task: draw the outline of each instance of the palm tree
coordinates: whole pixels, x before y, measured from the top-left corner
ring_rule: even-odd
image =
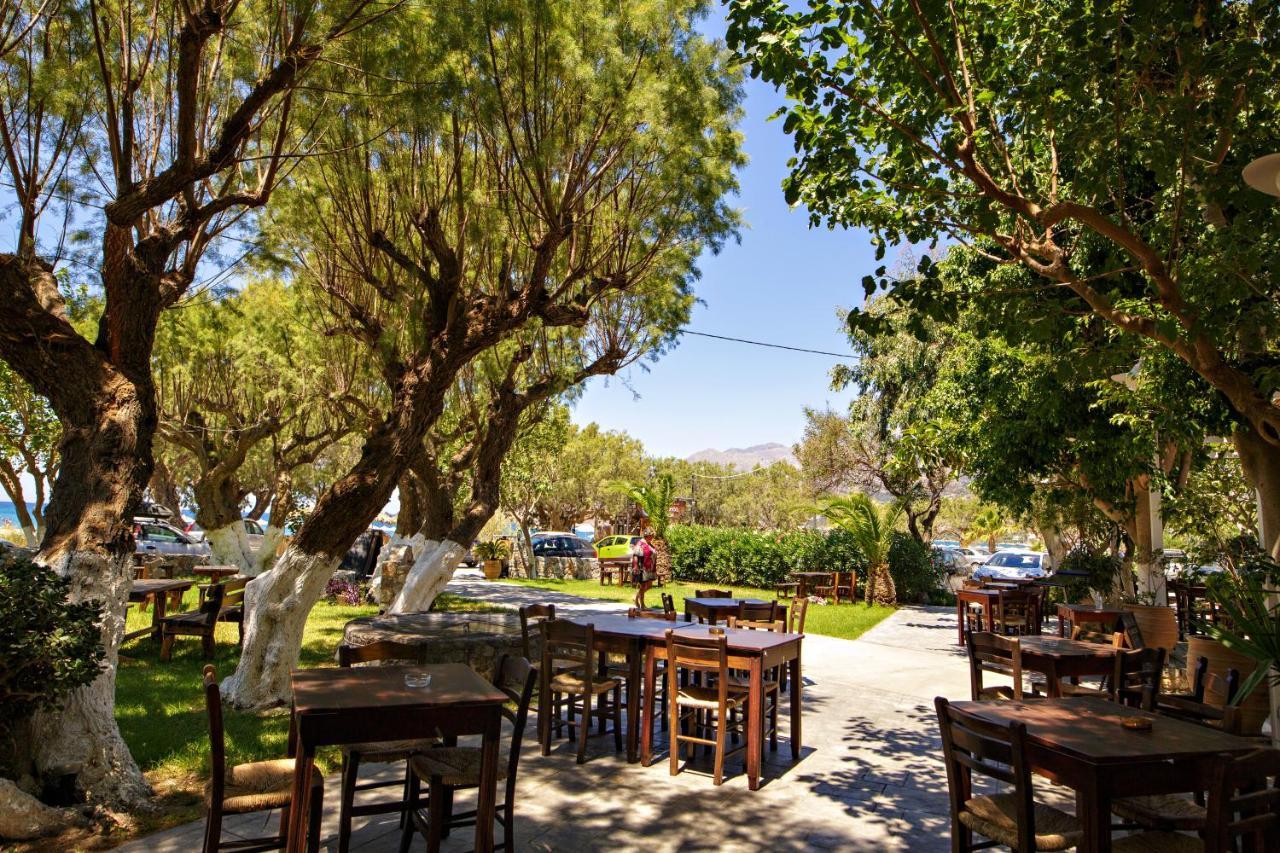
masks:
[[[656,555],[656,572],[660,583],[670,578],[671,560],[670,549],[664,537],[670,522],[670,512],[674,499],[674,480],[670,474],[663,474],[657,477],[656,483],[652,486],[625,481],[620,481],[613,484],[613,489],[631,499],[639,508],[645,516],[645,523],[653,532],[653,544]]]
[[[988,506],[981,509],[975,516],[968,529],[968,535],[972,538],[986,538],[989,553],[995,553],[997,539],[1010,531],[1009,527],[1005,522],[998,507]]]
[[[868,575],[865,586],[865,599],[867,604],[896,605],[896,587],[889,571],[888,558],[896,527],[903,513],[902,503],[894,503],[881,508],[864,494],[854,494],[844,498],[833,499],[824,505],[822,512],[832,523],[851,534],[868,563]]]

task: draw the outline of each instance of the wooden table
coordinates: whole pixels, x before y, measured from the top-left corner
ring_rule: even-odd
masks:
[[[962,588],[955,591],[958,626],[958,645],[965,645],[966,627],[965,609],[967,604],[979,604],[983,606],[987,632],[995,632],[994,611],[993,603],[997,601],[1001,590],[989,588],[972,589]]]
[[[1077,791],[1077,814],[1086,832],[1078,849],[1084,853],[1105,853],[1111,849],[1111,804],[1114,797],[1191,792],[1204,787],[1213,759],[1221,753],[1239,754],[1258,748],[1254,742],[1206,727],[1149,713],[1098,698],[1084,697],[1030,701],[954,702],[953,707],[994,724],[1006,726],[1016,721],[1026,725],[1029,763],[1034,771]],[[1153,720],[1153,729],[1147,732],[1129,731],[1119,724],[1124,717],[1145,717]]]
[[[223,578],[234,576],[240,573],[239,567],[228,565],[212,565],[210,566],[194,566],[191,572],[197,576],[210,578],[215,582]]]
[[[801,656],[802,634],[726,628],[723,632],[728,639],[728,666],[749,671],[749,711],[747,723],[746,764],[749,790],[758,790],[763,743],[764,701],[765,696],[763,684],[764,672],[778,666],[789,666],[791,754],[794,760],[800,757],[802,746],[802,703]],[[647,766],[652,761],[652,741],[657,659],[666,659],[665,632],[663,642],[647,644],[645,660],[644,687],[644,717],[642,729],[641,762]],[[709,637],[711,626],[686,624],[675,629],[680,635]]]
[[[183,593],[194,585],[194,580],[143,579],[133,581],[128,600],[133,603],[141,603],[154,596],[152,626],[125,634],[120,641],[125,642],[150,633],[153,639],[159,640],[161,623],[167,613],[167,606],[171,598],[176,598],[179,603]]]
[[[305,849],[308,803],[316,749],[321,746],[366,742],[481,734],[483,739],[474,849],[480,853],[492,852],[501,711],[507,696],[463,664],[437,664],[424,666],[372,666],[345,668],[324,667],[292,671],[297,754],[286,851],[301,853]],[[432,683],[426,688],[408,688],[403,681],[407,672],[430,673]]]
[[[1111,675],[1114,671],[1114,658],[1118,650],[1114,646],[1050,636],[1023,636],[1019,643],[1023,669],[1044,674],[1047,681],[1048,696],[1056,698],[1060,696],[1060,679],[1066,677],[1097,676]]]
[[[695,618],[706,618],[711,625],[720,622],[727,622],[728,616],[737,616],[739,604],[744,603],[751,605],[765,605],[771,602],[752,598],[701,598],[695,597],[684,599],[684,612],[686,621],[691,621]]]
[[[1063,637],[1069,636],[1065,626],[1070,622],[1073,626],[1078,623],[1099,624],[1107,626],[1107,632],[1115,632],[1118,621],[1125,611],[1121,608],[1098,608],[1090,604],[1071,604],[1059,603],[1057,607],[1057,614],[1059,621],[1059,634]]]
[[[799,586],[796,594],[800,599],[808,596],[810,586],[816,586],[830,581],[833,572],[793,572],[789,574],[789,578],[798,581]]]

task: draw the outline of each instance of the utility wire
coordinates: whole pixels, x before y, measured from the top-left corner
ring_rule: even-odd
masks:
[[[857,360],[858,357],[850,353],[838,353],[764,342],[734,337],[701,332],[686,329],[682,329],[677,333],[685,335],[691,335],[732,342],[742,343],[761,347],[828,356],[844,360]]]

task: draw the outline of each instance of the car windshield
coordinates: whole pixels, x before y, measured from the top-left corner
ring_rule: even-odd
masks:
[[[991,558],[987,565],[992,566],[1026,568],[1039,568],[1040,562],[1040,556],[1036,554],[1004,553],[998,553]]]

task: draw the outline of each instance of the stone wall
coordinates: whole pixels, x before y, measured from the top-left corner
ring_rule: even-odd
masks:
[[[600,567],[597,558],[538,557],[537,562],[537,577],[543,577],[577,579],[598,579],[600,575]],[[522,555],[518,555],[511,562],[509,573],[511,577],[520,578],[528,577],[527,567]]]

